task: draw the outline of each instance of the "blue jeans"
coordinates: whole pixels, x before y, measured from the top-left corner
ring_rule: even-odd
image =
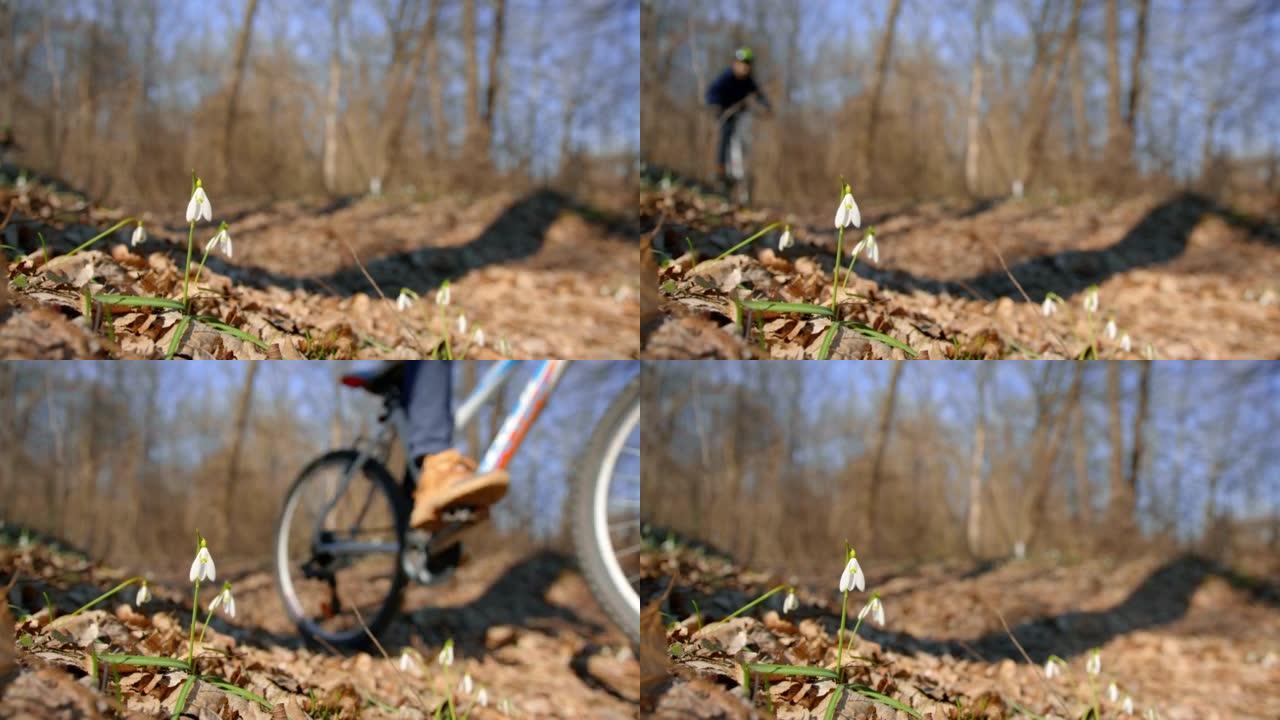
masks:
[[[721,121],[717,156],[718,168],[723,172],[727,164],[730,143],[738,121],[739,113],[734,113]]]
[[[451,404],[452,367],[450,361],[413,361],[406,363],[402,381],[402,394],[408,418],[408,438],[403,438],[409,458],[419,467],[424,456],[441,452],[453,447],[453,433],[454,419]]]

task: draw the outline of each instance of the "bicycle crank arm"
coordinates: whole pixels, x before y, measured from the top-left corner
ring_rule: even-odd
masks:
[[[392,542],[334,541],[315,545],[315,551],[316,555],[327,554],[334,556],[378,554],[380,553],[395,554],[398,549],[398,545]]]

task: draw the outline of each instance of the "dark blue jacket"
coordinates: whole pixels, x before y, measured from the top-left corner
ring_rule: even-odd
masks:
[[[755,94],[766,108],[771,106],[751,74],[744,78],[737,77],[733,72],[732,68],[728,68],[713,81],[706,91],[705,98],[707,104],[719,107],[722,111]]]

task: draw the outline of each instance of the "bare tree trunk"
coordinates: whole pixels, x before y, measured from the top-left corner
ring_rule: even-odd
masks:
[[[417,45],[413,55],[397,63],[396,74],[390,81],[390,91],[385,114],[382,141],[382,160],[380,164],[384,181],[390,181],[395,175],[400,155],[400,144],[416,84],[416,79],[421,73],[421,68],[429,46],[434,44],[440,8],[439,0],[431,0],[429,4],[428,17],[421,29]]]
[[[1042,164],[1044,138],[1047,131],[1049,118],[1053,115],[1052,110],[1057,93],[1059,78],[1069,52],[1078,40],[1079,23],[1082,10],[1083,0],[1075,0],[1068,28],[1055,56],[1044,78],[1043,86],[1037,88],[1033,104],[1034,111],[1031,134],[1026,153],[1025,174],[1024,182],[1029,186],[1037,174]]]
[[[976,391],[978,396],[977,405],[977,413],[971,457],[968,492],[967,537],[968,552],[974,558],[981,557],[980,547],[982,524],[982,503],[981,499],[983,483],[982,475],[985,452],[986,419],[985,404],[985,386],[988,374],[986,365],[978,370]]]
[[[252,34],[253,21],[259,0],[248,0],[240,31],[237,37],[234,53],[234,61],[228,79],[229,88],[223,127],[223,139],[220,170],[222,181],[230,187],[231,184],[230,172],[234,123],[240,93],[247,64],[249,50]]]
[[[465,71],[467,96],[465,105],[466,115],[466,133],[464,147],[468,160],[473,159],[480,138],[481,120],[478,102],[479,97],[476,0],[465,0],[463,15],[463,40],[466,52]]]
[[[342,80],[341,25],[346,12],[346,0],[336,0],[331,8],[332,46],[330,55],[328,73],[328,89],[324,120],[324,140],[322,173],[325,190],[332,195],[337,192],[338,153],[339,145],[339,114]]]
[[[1091,139],[1091,130],[1088,118],[1085,92],[1084,65],[1078,40],[1071,45],[1069,62],[1071,66],[1071,98],[1073,121],[1073,161],[1076,184],[1080,184],[1086,168],[1091,167],[1093,158]]]
[[[488,81],[485,96],[484,114],[482,119],[484,136],[482,140],[487,152],[484,165],[488,165],[492,158],[494,135],[493,131],[496,113],[496,101],[499,95],[502,72],[500,65],[503,47],[505,18],[505,0],[494,0],[493,6],[494,18],[493,38],[489,49],[488,68]]]
[[[1139,480],[1146,447],[1144,440],[1145,425],[1149,412],[1150,400],[1151,362],[1141,362],[1140,367],[1139,392],[1137,402],[1137,407],[1132,427],[1133,443],[1127,477],[1127,500],[1126,517],[1130,528],[1137,528],[1136,506]]]
[[[1141,100],[1142,80],[1142,70],[1145,54],[1149,7],[1149,0],[1138,0],[1134,47],[1130,68],[1130,88],[1125,119],[1125,160],[1129,170],[1136,168],[1135,146],[1138,109]]]
[[[965,178],[966,190],[970,196],[977,196],[979,192],[978,186],[980,165],[980,127],[981,105],[983,93],[983,26],[989,2],[983,2],[975,15],[974,29],[975,35],[975,45],[970,74],[970,93],[968,102],[965,165]],[[974,552],[971,544],[970,552]]]
[[[1110,472],[1107,516],[1109,529],[1114,533],[1123,534],[1129,503],[1124,459],[1125,455],[1121,398],[1121,363],[1110,363],[1107,367],[1107,397],[1109,416],[1110,440]],[[1114,541],[1116,536],[1108,539]]]
[[[905,366],[904,362],[895,362],[891,375],[888,389],[881,410],[877,436],[877,444],[869,483],[868,500],[865,511],[865,527],[869,529],[868,551],[873,553],[877,551],[879,542],[878,511],[878,504],[883,477],[883,466],[890,437],[897,394],[902,373]]]
[[[859,183],[865,185],[871,173],[883,92],[887,78],[897,20],[901,9],[902,0],[892,0],[886,22],[877,53],[876,74],[871,89],[867,128],[862,163],[859,169]]]
[[[1092,485],[1089,477],[1088,456],[1088,443],[1084,425],[1085,421],[1083,403],[1079,401],[1074,404],[1072,446],[1074,463],[1073,474],[1073,492],[1075,499],[1075,526],[1077,538],[1089,537],[1093,528],[1093,508]],[[1075,371],[1082,381],[1085,366],[1077,363]]]
[[[1118,158],[1122,145],[1121,82],[1119,70],[1118,23],[1118,0],[1107,0],[1105,28],[1105,38],[1107,49],[1107,84],[1108,88],[1107,107],[1107,155],[1111,162]]]
[[[227,514],[229,526],[238,480],[238,470],[239,458],[242,452],[252,403],[252,396],[255,378],[259,368],[259,362],[249,362],[246,367],[244,380],[236,406],[235,417],[235,425],[227,465],[228,476],[226,480],[223,509]]]

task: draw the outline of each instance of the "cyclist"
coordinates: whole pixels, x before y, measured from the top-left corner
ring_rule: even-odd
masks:
[[[480,474],[476,473],[477,463],[452,446],[454,421],[451,404],[452,367],[448,361],[416,361],[406,363],[402,379],[402,394],[408,419],[408,437],[405,441],[409,458],[420,471],[410,522],[413,527],[434,530],[444,526],[444,513],[451,508],[469,506],[483,517],[490,506],[505,497],[509,483],[507,471],[500,469]]]
[[[754,52],[748,47],[740,47],[735,51],[732,65],[721,73],[709,86],[705,95],[706,103],[714,108],[720,123],[720,130],[717,154],[717,178],[723,187],[728,187],[729,183],[726,167],[730,144],[740,116],[746,109],[746,101],[754,95],[759,103],[768,110],[772,110],[771,105],[752,75]]]

